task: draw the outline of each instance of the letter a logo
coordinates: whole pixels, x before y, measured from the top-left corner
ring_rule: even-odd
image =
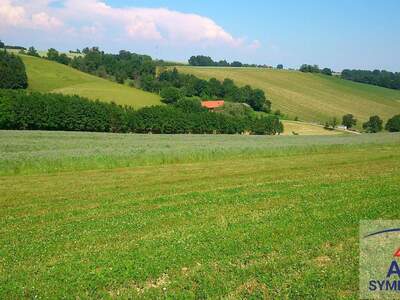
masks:
[[[397,274],[399,277],[400,279],[400,268],[396,261],[394,260],[393,260],[390,266],[386,277],[388,278],[395,274]]]

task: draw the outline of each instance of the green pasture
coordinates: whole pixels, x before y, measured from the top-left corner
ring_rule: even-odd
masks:
[[[118,84],[114,82],[81,72],[77,70],[67,66],[40,58],[25,55],[21,55],[27,71],[29,86],[29,90],[41,92],[50,92],[77,95],[89,98],[94,100],[98,99],[102,101],[113,101],[118,104],[125,105],[130,105],[136,108],[160,104],[160,97],[155,94],[147,92],[125,85]]]
[[[400,134],[272,137],[204,135],[144,135],[56,132],[0,131],[0,299],[38,298],[43,299],[68,298],[167,298],[286,299],[358,299],[358,223],[364,219],[399,219],[398,207],[400,188]]]

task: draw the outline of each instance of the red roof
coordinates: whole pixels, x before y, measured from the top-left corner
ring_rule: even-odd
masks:
[[[202,101],[201,103],[202,107],[204,107],[210,109],[220,107],[224,105],[224,101],[222,100],[217,100],[209,101],[205,100],[207,101]]]

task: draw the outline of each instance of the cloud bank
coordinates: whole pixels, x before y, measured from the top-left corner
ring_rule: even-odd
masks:
[[[260,47],[260,42],[256,40],[248,42],[242,38],[235,37],[209,18],[195,14],[184,13],[164,8],[114,8],[99,0],[65,0],[61,1],[49,0],[0,0],[0,34],[11,32],[22,34],[29,32],[33,33],[37,36],[45,35],[47,39],[63,37],[65,39],[96,42],[96,41],[142,43],[150,43],[161,46],[166,45],[170,46],[187,45],[201,47],[220,47],[256,49]]]

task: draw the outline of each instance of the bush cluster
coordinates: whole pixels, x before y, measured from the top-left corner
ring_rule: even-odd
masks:
[[[315,65],[303,64],[300,68],[299,70],[304,73],[320,73],[325,75],[332,76],[333,73],[331,69],[330,68],[326,68],[320,69],[318,65]]]
[[[75,131],[117,132],[154,133],[174,134],[183,133],[199,134],[204,133],[216,133],[233,134],[237,133],[272,134],[280,133],[284,130],[282,124],[276,116],[266,116],[258,118],[251,116],[238,117],[210,112],[201,108],[199,102],[190,103],[191,99],[183,99],[174,105],[147,107],[136,111],[129,107],[125,107],[110,103],[89,100],[78,96],[71,96],[56,94],[28,93],[24,91],[0,90],[0,129],[58,130]]]
[[[25,67],[20,57],[13,54],[8,53],[5,51],[0,51],[0,88],[5,89],[26,89],[28,86],[28,81],[26,73]]]
[[[400,132],[400,114],[398,114],[389,119],[386,124],[385,129],[389,131],[390,132]]]

